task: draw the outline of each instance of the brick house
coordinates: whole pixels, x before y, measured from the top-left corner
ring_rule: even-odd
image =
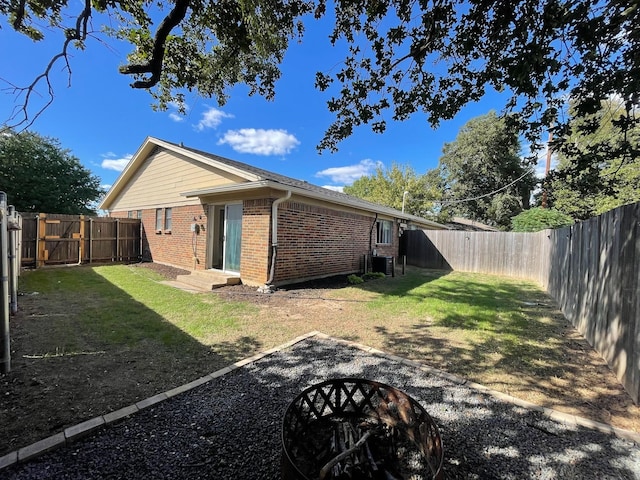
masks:
[[[366,255],[397,256],[401,232],[408,228],[446,229],[443,225],[353,197],[222,157],[154,138],[148,136],[106,195],[99,208],[107,211],[109,216],[141,218],[143,231],[143,259],[193,270],[216,270],[238,275],[243,283],[250,285],[280,285],[329,276],[363,271]]]

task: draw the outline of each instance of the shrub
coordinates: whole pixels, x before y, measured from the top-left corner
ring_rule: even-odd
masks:
[[[366,272],[361,278],[365,281],[372,280],[386,277],[385,273],[379,272]]]
[[[561,228],[573,224],[573,219],[567,215],[557,210],[538,207],[523,211],[512,219],[512,230],[515,232],[534,232],[547,229]]]
[[[354,274],[352,274],[347,277],[348,284],[355,285],[359,284],[364,283],[364,279]]]

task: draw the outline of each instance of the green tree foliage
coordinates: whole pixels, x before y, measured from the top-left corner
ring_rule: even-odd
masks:
[[[537,207],[526,210],[512,218],[512,230],[516,232],[534,232],[546,229],[550,229],[561,228],[573,224],[573,219],[569,216],[555,209]]]
[[[511,218],[529,207],[530,192],[536,183],[532,168],[520,156],[520,142],[517,131],[512,128],[507,121],[498,117],[494,111],[489,114],[472,119],[461,128],[454,142],[445,144],[439,166],[446,190],[444,208],[451,213],[504,229],[511,228]]]
[[[434,170],[419,176],[411,166],[394,164],[386,169],[379,166],[372,175],[359,178],[350,186],[344,186],[344,193],[351,195],[376,203],[400,210],[402,210],[404,198],[404,211],[410,214],[425,217],[430,217],[436,214],[437,206],[434,202],[442,198],[443,190],[440,178]]]
[[[629,0],[530,0],[498,1],[422,0],[416,3],[403,0],[247,0],[144,2],[138,0],[84,1],[81,9],[67,0],[0,1],[0,12],[14,29],[37,41],[64,32],[60,53],[32,83],[14,93],[24,94],[25,108],[19,111],[19,120],[28,124],[34,120],[27,105],[39,84],[49,85],[49,73],[58,61],[70,71],[69,48],[85,48],[88,39],[98,35],[93,26],[132,45],[132,52],[119,71],[133,78],[132,87],[149,90],[163,109],[171,100],[181,104],[184,91],[197,91],[224,104],[231,86],[247,84],[250,92],[271,98],[289,42],[303,35],[303,22],[329,17],[334,26],[329,41],[347,53],[339,68],[316,74],[316,87],[329,93],[328,107],[336,119],[328,128],[318,148],[332,150],[358,126],[369,125],[375,132],[384,132],[388,119],[403,120],[421,111],[433,127],[457,114],[465,104],[479,100],[487,91],[495,90],[507,93],[509,118],[535,142],[543,129],[553,125],[557,138],[563,138],[566,125],[559,113],[568,97],[575,99],[575,111],[580,117],[597,111],[600,101],[614,92],[621,96],[629,113],[637,103],[640,90],[640,7]],[[616,127],[628,131],[640,120],[628,114]]]
[[[19,212],[36,212],[70,214],[95,214],[95,203],[104,192],[100,187],[100,180],[80,164],[79,160],[67,150],[61,148],[58,140],[41,136],[36,133],[26,131],[19,133],[9,131],[0,135],[0,190],[7,193],[9,204],[14,205]]]
[[[613,98],[603,102],[600,110],[585,117],[574,116],[570,125],[570,133],[558,152],[559,164],[546,183],[548,190],[549,203],[559,210],[576,219],[586,219],[623,205],[640,201],[640,126],[635,127],[625,134],[616,129],[615,123],[620,121],[620,117],[626,115],[624,103],[619,99]],[[596,125],[597,129],[591,133],[585,133],[585,125]],[[618,153],[623,150],[627,153],[623,155]]]

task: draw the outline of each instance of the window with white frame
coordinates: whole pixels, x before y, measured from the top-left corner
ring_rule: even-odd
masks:
[[[172,225],[172,208],[165,208],[164,211],[164,230],[167,231],[171,231]]]
[[[376,232],[377,230],[376,243],[379,244],[393,244],[392,227],[392,221],[388,220],[378,220],[376,224]]]
[[[163,209],[161,208],[157,208],[156,211],[156,231],[160,231],[162,230],[163,222],[163,214],[162,216]]]

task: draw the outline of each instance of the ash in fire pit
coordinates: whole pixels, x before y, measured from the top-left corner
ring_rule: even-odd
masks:
[[[285,414],[282,433],[283,448],[282,461],[282,479],[287,480],[370,479],[403,480],[440,479],[443,460],[443,450],[438,428],[426,411],[413,399],[402,391],[381,383],[359,378],[343,378],[323,382],[306,389],[292,401]]]

